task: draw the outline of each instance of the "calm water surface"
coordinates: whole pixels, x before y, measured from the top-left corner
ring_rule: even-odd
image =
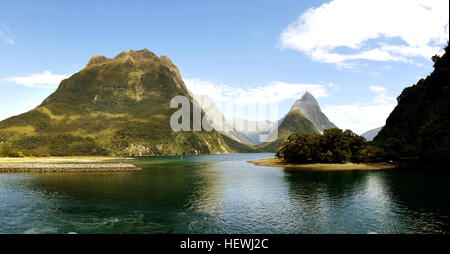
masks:
[[[141,172],[125,173],[40,174],[0,174],[0,233],[222,233],[449,233],[449,227],[449,180],[448,176],[400,170],[328,172],[289,172],[282,168],[255,166],[245,161],[270,157],[274,154],[232,154],[228,155],[207,155],[175,157],[149,157],[140,159],[134,163],[145,170]]]

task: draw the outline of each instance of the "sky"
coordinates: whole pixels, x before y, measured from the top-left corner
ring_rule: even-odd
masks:
[[[307,90],[316,97],[324,113],[340,128],[352,130],[359,134],[382,125],[396,104],[396,98],[404,88],[412,85],[432,71],[431,55],[440,54],[449,39],[449,0],[318,0],[300,1],[296,0],[200,1],[94,1],[22,1],[0,0],[0,120],[25,112],[37,106],[56,89],[60,81],[81,70],[93,55],[113,57],[123,51],[146,48],[158,55],[168,56],[179,69],[187,86],[193,93],[209,95],[221,109],[231,102],[249,105],[257,101],[279,105],[278,116],[270,116],[270,121],[285,115],[293,103]]]

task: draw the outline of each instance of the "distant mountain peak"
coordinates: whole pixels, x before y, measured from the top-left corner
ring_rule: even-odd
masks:
[[[326,129],[333,128],[337,127],[331,122],[330,122],[326,115],[322,112],[320,107],[317,101],[313,95],[309,92],[305,92],[303,96],[292,105],[291,111],[298,111],[314,124],[319,131],[322,132]]]
[[[298,100],[296,102],[294,105],[297,104],[310,105],[310,107],[317,107],[320,111],[320,107],[317,101],[314,96],[310,93],[309,92],[305,92],[303,96]]]
[[[360,135],[362,136],[368,141],[372,141],[374,138],[379,132],[383,127],[380,127],[373,129],[366,132]]]
[[[303,101],[316,101],[315,97],[310,93],[306,91],[303,96],[302,96],[300,100]]]

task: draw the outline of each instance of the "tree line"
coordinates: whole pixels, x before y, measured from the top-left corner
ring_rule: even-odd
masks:
[[[371,142],[367,142],[365,138],[354,133],[350,130],[342,130],[338,128],[326,129],[323,134],[317,134],[299,133],[291,134],[288,139],[277,151],[276,156],[288,162],[301,163],[321,163],[370,162],[378,162],[390,157],[383,149],[372,145]]]

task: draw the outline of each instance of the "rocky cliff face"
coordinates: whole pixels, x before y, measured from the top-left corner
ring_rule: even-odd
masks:
[[[329,120],[326,115],[322,112],[320,107],[313,95],[308,92],[305,92],[301,99],[297,100],[292,106],[291,111],[296,110],[298,111],[314,124],[319,131],[322,132],[326,129],[335,128],[337,127],[331,122]]]
[[[192,100],[177,68],[167,57],[160,57],[149,51],[144,49],[138,51],[130,50],[119,54],[113,58],[95,55],[81,71],[62,81],[56,91],[43,101],[41,105],[28,112],[0,122],[0,142],[9,149],[17,150],[26,155],[90,155],[94,154],[117,155],[187,154],[208,153],[222,153],[231,152],[219,132],[174,132],[170,127],[170,117],[177,109],[170,109],[170,101],[174,96],[183,95]]]

